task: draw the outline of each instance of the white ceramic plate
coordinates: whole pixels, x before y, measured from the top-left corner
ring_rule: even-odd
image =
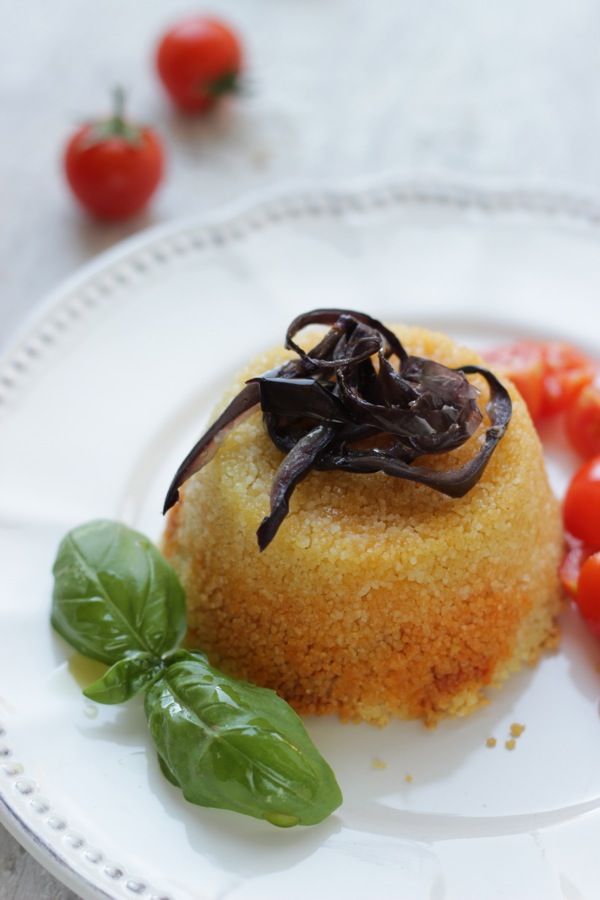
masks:
[[[346,800],[338,813],[316,828],[281,831],[248,818],[189,806],[158,772],[139,703],[101,710],[84,701],[80,691],[81,667],[49,627],[50,568],[58,541],[70,526],[98,516],[119,517],[156,537],[161,533],[161,499],[175,466],[204,423],[215,394],[244,360],[261,346],[281,340],[287,322],[302,308],[334,305],[369,310],[384,318],[436,325],[478,345],[527,334],[558,334],[600,352],[596,313],[600,294],[600,207],[580,200],[527,193],[402,184],[270,199],[213,219],[149,233],[102,258],[57,292],[34,317],[0,365],[0,636],[0,819],[45,865],[83,896],[184,900],[329,897],[450,900],[590,898],[598,896],[600,804],[597,647],[574,616],[566,616],[562,651],[514,679],[478,714],[427,731],[418,723],[396,723],[384,730],[339,724],[335,719],[308,720],[309,730],[338,775]],[[555,435],[548,460],[558,491],[574,462]],[[513,721],[528,726],[513,753],[503,748]],[[499,740],[495,750],[484,746],[489,735]]]

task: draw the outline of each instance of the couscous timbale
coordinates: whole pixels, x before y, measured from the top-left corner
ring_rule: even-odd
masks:
[[[463,497],[451,498],[424,486],[379,473],[366,475],[337,471],[312,471],[295,490],[288,515],[264,553],[258,551],[255,528],[268,511],[271,483],[283,456],[265,431],[259,410],[225,436],[213,460],[183,485],[180,502],[170,511],[163,548],[186,588],[189,612],[189,643],[206,651],[212,663],[229,673],[272,688],[303,713],[337,713],[343,718],[385,724],[391,716],[420,717],[430,724],[443,715],[466,715],[486,700],[485,688],[496,685],[556,642],[555,617],[561,604],[557,568],[563,544],[559,508],[548,484],[539,441],[520,395],[508,384],[513,402],[512,420],[478,483]],[[416,328],[394,328],[410,354],[429,357],[450,366],[481,363],[477,355],[441,335]],[[425,461],[435,469],[452,468],[475,453],[486,423],[462,447]],[[292,355],[277,349],[254,360],[232,387],[227,402],[250,377],[275,366]],[[480,409],[485,409],[486,383],[476,377],[471,380],[481,388]]]

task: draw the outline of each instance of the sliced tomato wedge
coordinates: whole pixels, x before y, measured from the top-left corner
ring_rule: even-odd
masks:
[[[497,368],[507,376],[517,388],[528,408],[532,419],[536,420],[540,416],[544,399],[544,386],[545,364],[542,344],[529,341],[522,341],[510,345],[500,346],[489,351],[484,354],[485,359],[492,367]]]
[[[523,341],[499,347],[486,352],[485,358],[490,365],[499,369],[515,384],[526,403],[534,421],[565,411],[573,405],[582,389],[594,380],[596,368],[593,362],[569,344],[558,342],[544,342]]]
[[[540,415],[544,417],[565,411],[573,404],[580,391],[594,380],[595,374],[595,366],[587,357],[568,344],[559,342],[548,342],[542,345],[545,370],[543,382],[543,396]]]

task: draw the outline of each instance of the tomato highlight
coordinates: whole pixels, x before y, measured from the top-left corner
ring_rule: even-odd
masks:
[[[568,595],[573,599],[577,599],[579,578],[582,565],[595,552],[594,549],[585,544],[568,534],[565,537],[567,545],[567,549],[559,570],[559,574],[563,588]]]

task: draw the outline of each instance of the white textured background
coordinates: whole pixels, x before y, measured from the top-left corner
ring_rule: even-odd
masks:
[[[0,0],[0,346],[4,345],[25,314],[51,288],[87,260],[122,237],[154,223],[209,210],[243,194],[269,185],[313,181],[325,183],[383,171],[450,173],[539,184],[565,184],[600,192],[600,4],[593,0],[223,0],[214,0],[209,7],[237,24],[247,44],[249,73],[246,95],[208,120],[186,120],[171,112],[152,73],[152,48],[161,28],[192,7],[165,0]],[[60,169],[61,149],[73,124],[106,110],[108,89],[117,82],[129,89],[131,115],[156,125],[166,142],[169,159],[168,177],[149,214],[124,226],[101,226],[87,221],[75,208],[64,187]],[[14,900],[65,900],[74,896],[47,875],[0,829],[0,898]]]

